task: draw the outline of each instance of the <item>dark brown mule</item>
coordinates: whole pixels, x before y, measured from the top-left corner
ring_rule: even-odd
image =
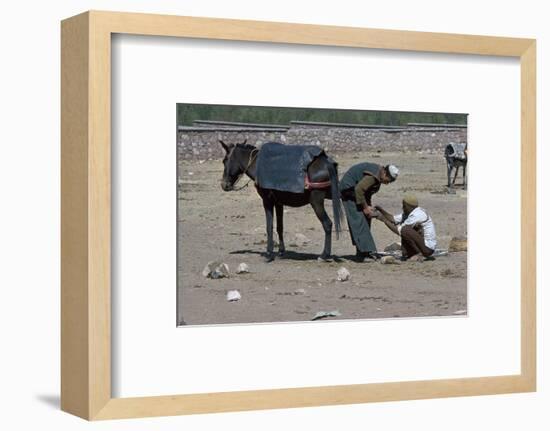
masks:
[[[314,160],[307,169],[308,179],[313,183],[327,183],[327,187],[316,189],[304,189],[304,193],[293,193],[256,187],[259,195],[262,199],[266,217],[267,244],[266,261],[270,262],[274,260],[273,225],[273,211],[275,207],[277,223],[277,231],[279,239],[279,256],[284,255],[285,251],[283,236],[283,206],[300,207],[310,204],[321,223],[325,233],[324,247],[320,259],[329,261],[331,254],[331,242],[332,222],[325,210],[324,199],[332,199],[333,207],[333,215],[337,239],[341,230],[342,210],[338,184],[338,175],[336,166],[328,160],[326,156],[322,155]],[[224,172],[221,182],[221,186],[224,191],[234,190],[236,182],[245,174],[254,182],[256,178],[256,159],[258,152],[257,148],[245,142],[241,144],[227,144],[220,142],[226,153],[223,160],[224,166]]]

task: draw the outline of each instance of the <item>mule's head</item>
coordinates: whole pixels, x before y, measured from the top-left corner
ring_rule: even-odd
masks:
[[[243,152],[239,150],[240,146],[244,146],[246,144],[246,140],[241,144],[226,144],[220,140],[220,143],[225,152],[225,156],[223,160],[224,170],[222,178],[220,182],[221,186],[224,191],[230,191],[234,189],[234,186],[238,179],[244,174],[245,166],[242,159]]]

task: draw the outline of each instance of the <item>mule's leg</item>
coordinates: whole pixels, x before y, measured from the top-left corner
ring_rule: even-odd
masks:
[[[274,255],[273,250],[274,246],[273,239],[273,215],[274,203],[270,200],[264,197],[263,204],[265,212],[266,220],[267,245],[266,256],[266,262],[270,262],[274,260]]]
[[[450,192],[451,190],[451,178],[452,166],[449,160],[447,158],[447,174],[448,178],[447,191]]]
[[[459,167],[457,164],[455,167],[455,173],[452,184],[454,186],[458,175]]]
[[[331,255],[331,240],[332,222],[329,217],[325,210],[324,203],[324,195],[319,193],[312,192],[311,204],[315,212],[315,213],[322,225],[325,233],[325,237],[324,248],[322,253],[320,259],[324,260],[328,260]]]
[[[464,190],[467,190],[467,176],[466,169],[467,165],[465,163],[463,166],[463,185]]]
[[[277,230],[279,241],[279,256],[283,256],[285,252],[285,248],[283,236],[284,227],[283,226],[283,221],[284,209],[283,205],[280,204],[276,204],[275,206],[277,222]]]

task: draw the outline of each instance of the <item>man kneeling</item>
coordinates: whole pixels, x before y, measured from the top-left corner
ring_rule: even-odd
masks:
[[[434,223],[431,218],[424,209],[418,206],[418,200],[416,196],[412,194],[406,194],[403,199],[402,207],[403,213],[394,216],[389,213],[379,206],[375,206],[378,211],[377,218],[385,223],[387,227],[395,233],[401,236],[401,246],[403,259],[406,260],[412,258],[419,260],[423,257],[427,260],[434,260],[433,254],[436,247],[436,236]]]

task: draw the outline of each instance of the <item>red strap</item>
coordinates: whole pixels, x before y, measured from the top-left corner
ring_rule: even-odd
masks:
[[[306,173],[305,180],[305,189],[321,189],[328,188],[332,185],[330,180],[322,182],[311,182],[308,175]]]

